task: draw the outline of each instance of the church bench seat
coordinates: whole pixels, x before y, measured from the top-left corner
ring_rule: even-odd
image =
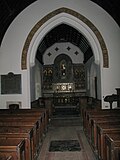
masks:
[[[45,111],[43,109],[42,111],[36,110],[27,109],[13,110],[12,112],[8,109],[9,110],[4,110],[2,115],[1,113],[1,117],[5,117],[3,116],[7,117],[4,119],[8,119],[11,118],[9,119],[16,117],[20,119],[28,120],[30,119],[33,120],[31,119],[36,119],[38,120],[39,118],[39,127],[38,127],[41,139],[42,139],[43,134],[45,131],[47,127],[46,125],[48,125],[46,121],[47,121],[47,115]]]
[[[89,132],[90,136],[90,139],[89,140],[94,150],[96,150],[96,144],[97,146],[96,142],[97,138],[97,133],[96,128],[97,124],[105,124],[105,123],[109,125],[109,124],[113,124],[120,123],[120,117],[112,116],[108,117],[100,117],[96,118],[98,117],[94,118],[91,118],[89,126],[90,134]]]
[[[108,160],[120,160],[120,132],[116,132],[118,133],[110,133],[105,135],[105,159]]]
[[[47,108],[40,108],[36,109],[32,109],[32,111],[34,111],[36,113],[40,112],[41,113],[42,112],[44,116],[44,132],[48,131],[47,130],[47,129],[49,122],[50,117],[49,114],[49,109]],[[28,109],[28,111],[29,111],[29,110]]]
[[[83,122],[83,126],[84,132],[86,135],[90,143],[94,150],[95,154],[97,154],[98,159],[103,160],[104,151],[103,149],[104,141],[103,137],[104,137],[106,133],[105,131],[114,133],[119,131],[120,129],[120,109],[106,110],[107,109],[103,110],[99,109],[100,110],[90,109],[84,109],[82,112]],[[111,124],[111,128],[108,128],[107,127]],[[107,129],[103,128],[105,127],[102,128],[102,125],[106,127]],[[98,126],[101,126],[101,127],[98,131]],[[111,131],[108,131],[109,130]],[[101,137],[103,138],[100,138]]]
[[[91,118],[97,118],[95,117],[99,118],[98,117],[100,118],[116,116],[116,117],[120,117],[120,110],[111,110],[113,111],[109,110],[101,110],[97,111],[90,111],[86,112],[84,123],[84,127],[83,125],[86,136],[88,136],[89,139],[89,126]]]
[[[0,130],[0,139],[2,139],[4,137],[6,139],[13,139],[13,142],[15,138],[18,139],[20,138],[25,139],[25,148],[26,150],[25,155],[26,159],[28,159],[33,160],[36,153],[35,152],[34,139],[33,134],[33,130],[30,128],[25,128],[21,127],[23,128],[15,127],[1,127]],[[12,144],[12,140],[11,141]]]
[[[85,131],[86,127],[87,114],[92,112],[96,112],[96,110],[94,109],[83,108],[81,112],[82,117],[83,121],[83,128]]]
[[[43,116],[44,121],[43,119],[44,125],[44,129],[45,131],[47,127],[49,122],[49,110],[46,108],[40,108],[36,109],[32,108],[33,109],[20,109],[15,112],[17,114],[22,114],[23,113],[24,114],[25,112],[25,115],[32,115],[36,116],[42,114]]]
[[[43,135],[43,125],[41,121],[41,119],[38,119],[34,117],[34,119],[32,116],[28,117],[20,116],[16,115],[12,116],[6,116],[8,115],[1,117],[0,118],[0,126],[5,125],[17,126],[15,125],[24,126],[33,126],[34,124],[34,130],[36,134],[36,136],[38,140],[37,142],[41,143],[39,142],[42,141]]]
[[[33,121],[25,121],[24,119],[22,120],[18,120],[20,121],[15,120],[17,121],[9,120],[0,121],[0,127],[6,126],[4,127],[11,127],[9,126],[13,127],[17,127],[15,126],[22,127],[29,127],[33,128],[34,132],[35,134],[36,132],[36,145],[39,146],[41,142],[40,143],[41,139],[40,135],[41,136],[39,129],[40,131],[39,126],[39,124],[37,120]]]
[[[104,157],[105,151],[104,152],[105,144],[105,135],[111,133],[115,133],[119,131],[120,131],[120,123],[119,122],[117,123],[116,121],[116,124],[107,124],[109,123],[101,124],[97,124],[97,137],[96,135],[97,139],[97,144],[96,149],[97,147],[97,152],[96,152],[99,159],[102,160],[106,160],[104,159],[105,155]]]
[[[25,156],[25,141],[24,139],[16,138],[18,139],[14,138],[15,139],[7,138],[0,138],[0,160],[27,160]]]
[[[89,119],[89,116],[98,115],[98,114],[101,114],[101,112],[103,113],[103,110],[102,109],[97,110],[97,109],[88,109],[87,107],[86,109],[83,109],[82,117],[83,117],[83,127],[85,132],[87,132],[87,124]],[[104,112],[106,112],[106,110],[104,110]],[[108,110],[107,111],[108,111]]]
[[[39,109],[19,109],[15,110],[7,109],[0,109],[0,115],[6,115],[4,114],[15,115],[21,115],[22,117],[22,114],[26,116],[28,116],[32,115],[34,117],[41,115],[42,115],[43,120],[42,118],[41,120],[42,124],[44,126],[42,126],[44,131],[48,130],[47,129],[47,128],[49,121],[49,116],[48,109],[41,108]]]
[[[43,137],[42,138],[43,134],[43,133],[45,129],[45,124],[46,112],[44,112],[44,110],[40,112],[39,110],[21,109],[23,110],[15,110],[11,112],[9,111],[11,110],[5,110],[2,112],[1,110],[0,117],[0,126],[4,126],[5,125],[10,127],[11,126],[15,127],[16,125],[20,127],[25,126],[23,127],[28,126],[32,126],[36,124],[36,129],[39,128],[38,134],[35,136],[37,137],[33,139],[36,140],[37,144],[36,146],[37,150],[36,148],[37,152],[39,148]],[[34,143],[35,145],[35,140]],[[34,155],[36,154],[35,152]],[[37,131],[36,132],[37,134]]]

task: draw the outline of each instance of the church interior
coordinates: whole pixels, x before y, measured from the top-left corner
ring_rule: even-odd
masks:
[[[0,160],[120,160],[120,76],[119,71],[120,47],[119,43],[120,39],[120,8],[118,0],[89,0],[69,0],[69,3],[62,0],[58,2],[55,0],[47,1],[49,0],[12,0],[12,2],[7,0],[1,0],[0,3],[0,90]]]

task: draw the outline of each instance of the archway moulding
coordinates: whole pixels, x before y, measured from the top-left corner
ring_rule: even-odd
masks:
[[[64,13],[60,13],[60,14],[55,16],[42,25],[37,31],[32,39],[28,50],[27,57],[28,61],[27,62],[29,67],[33,67],[35,64],[35,59],[37,51],[39,45],[42,41],[42,40],[47,33],[55,27],[59,25],[64,23],[65,24],[69,25],[74,28],[78,30],[82,34],[86,37],[92,48],[94,56],[94,60],[95,64],[100,65],[100,58],[102,61],[102,51],[100,46],[98,40],[95,35],[87,25],[81,21],[80,21],[76,18],[68,14]],[[58,55],[57,54],[53,55],[55,56],[54,58]],[[72,55],[70,54],[69,55],[72,59]],[[54,60],[53,58],[52,61],[54,64]],[[103,60],[101,64],[102,66],[103,62]],[[78,49],[80,50],[79,47]]]
[[[42,25],[50,19],[57,15],[61,13],[65,13],[71,15],[75,17],[87,25],[94,33],[97,38],[100,45],[102,51],[103,61],[103,66],[104,68],[108,68],[109,66],[108,56],[108,52],[103,38],[99,31],[98,30],[94,25],[92,22],[91,22],[85,17],[79,13],[70,9],[66,8],[62,7],[64,8],[60,8],[51,12],[41,19],[32,29],[28,35],[23,48],[21,60],[21,69],[23,70],[27,69],[27,55],[30,44],[35,34]]]

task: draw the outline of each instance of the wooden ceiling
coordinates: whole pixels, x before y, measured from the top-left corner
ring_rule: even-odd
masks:
[[[46,49],[52,45],[57,42],[70,42],[75,45],[77,46],[81,49],[85,56],[84,58],[84,62],[86,62],[92,55],[92,51],[88,41],[86,39],[82,34],[72,27],[64,24],[61,24],[53,29],[45,36],[43,40],[40,44],[38,50],[37,57],[40,61],[41,57],[40,54],[43,54]],[[17,15],[24,9],[32,3],[36,1],[37,0],[11,0],[13,1],[7,0],[0,0],[0,45],[6,31],[10,24]],[[110,14],[120,27],[120,9],[119,0],[92,0],[92,1],[100,6]]]
[[[78,47],[83,52],[84,56],[84,63],[87,62],[87,61],[93,54],[92,50],[88,41],[87,40],[79,31],[72,27],[66,24],[61,24],[59,25],[51,30],[51,31],[47,33],[45,37],[43,39],[38,48],[37,54],[37,58],[41,63],[42,61],[42,56],[40,55],[43,55],[47,48],[48,48],[54,44],[57,43],[65,42],[69,42]]]

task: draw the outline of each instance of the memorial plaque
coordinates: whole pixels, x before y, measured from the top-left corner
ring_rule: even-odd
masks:
[[[6,75],[1,75],[1,94],[21,94],[21,74],[15,74],[11,72]]]

